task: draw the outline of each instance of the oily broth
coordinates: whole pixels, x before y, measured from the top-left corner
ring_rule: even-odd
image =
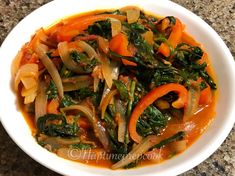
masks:
[[[187,140],[187,148],[191,146],[205,131],[209,127],[213,120],[215,116],[215,109],[218,93],[218,91],[214,91],[212,101],[207,105],[201,108],[200,112],[199,112],[192,117],[189,123],[191,129],[186,133],[185,140]],[[48,34],[50,34],[62,25],[62,23],[66,25],[77,21],[84,16],[88,16],[96,13],[105,12],[102,10],[98,10],[100,11],[95,11],[76,15],[66,18],[55,24],[47,28],[45,32]],[[19,105],[25,119],[29,126],[32,131],[33,136],[36,132],[36,128],[34,120],[34,115],[27,113],[25,106],[23,102],[23,98],[18,94]],[[162,133],[162,137],[168,137],[173,135],[177,132],[185,128],[183,124],[178,121],[170,120],[168,125]],[[138,166],[144,166],[146,165],[159,163],[170,158],[175,155],[171,150],[169,146],[166,146],[161,149],[161,154],[162,152],[164,158],[158,161],[154,160],[142,160]],[[101,159],[102,160],[96,160],[78,161],[78,162],[94,166],[107,168],[111,167],[113,163],[109,160],[105,160]],[[212,67],[210,61],[208,54],[206,54],[204,59],[208,64],[207,71],[215,81],[215,75]],[[160,16],[153,15],[158,18]],[[148,15],[150,13],[144,13]],[[182,40],[187,43],[184,39]]]

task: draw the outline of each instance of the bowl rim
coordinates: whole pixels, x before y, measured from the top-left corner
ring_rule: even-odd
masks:
[[[212,140],[212,145],[203,149],[199,157],[194,157],[190,159],[189,158],[190,164],[185,167],[184,163],[173,168],[174,172],[167,171],[162,174],[167,175],[179,174],[184,172],[192,168],[200,163],[210,156],[211,154],[215,152],[217,148],[221,145],[228,135],[232,128],[235,120],[231,118],[235,113],[235,104],[230,111],[230,117],[227,121],[226,126],[223,133],[219,134],[217,138],[213,142]],[[229,50],[223,41],[215,31],[204,21],[202,19],[183,7],[173,2],[169,1],[162,2],[164,4],[168,4],[174,6],[179,10],[181,10],[193,17],[196,23],[206,26],[205,30],[217,41],[219,46],[224,50],[223,54],[228,58],[227,61],[231,66],[231,67],[235,68],[235,62],[233,61],[233,57]],[[9,135],[18,146],[26,153],[32,158],[41,164],[52,170],[53,170],[61,174],[68,174],[63,168],[57,168],[53,167],[49,163],[45,163],[43,159],[36,158],[33,154],[28,151],[30,151],[27,146],[22,144],[21,141],[15,138],[14,131],[8,125],[2,116],[4,114],[1,108],[0,113],[0,119],[3,126]],[[47,9],[48,10],[54,6],[67,1],[65,0],[54,0],[44,5],[32,12],[21,21],[14,28],[7,36],[2,44],[0,51],[0,56],[2,56],[6,44],[12,34],[14,33],[28,21],[43,12]],[[159,0],[156,1],[152,0],[145,0],[145,2],[141,2],[141,0],[129,0],[126,2],[136,4],[136,2],[140,4],[146,3],[148,2],[152,3],[161,2]],[[230,73],[235,77],[235,71]],[[235,88],[235,83],[231,83],[233,88]],[[81,173],[88,174],[85,170],[85,172],[81,171]],[[95,2],[95,0],[89,0],[87,1]],[[106,2],[109,0],[102,0],[102,2]],[[74,174],[72,172],[68,173],[72,175]],[[147,173],[146,175],[151,175],[151,173]],[[235,100],[234,96],[233,94],[233,100]],[[128,174],[132,172],[127,171]],[[50,152],[44,150],[48,153]]]

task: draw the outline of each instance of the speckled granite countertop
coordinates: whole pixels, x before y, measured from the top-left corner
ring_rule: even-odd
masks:
[[[223,39],[235,57],[235,0],[222,0],[224,1],[216,0],[172,0],[178,3],[192,11],[201,17],[215,29]],[[24,153],[10,138],[5,131],[1,124],[0,125],[0,176],[25,176],[30,175],[40,176],[59,175],[37,163]],[[196,167],[181,175],[183,176],[193,175],[210,176],[235,176],[235,128],[234,128],[221,147],[208,159]],[[0,0],[0,46],[11,29],[23,18],[33,10],[50,1],[51,0]]]

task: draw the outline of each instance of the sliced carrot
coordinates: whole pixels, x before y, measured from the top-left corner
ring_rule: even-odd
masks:
[[[184,31],[183,30],[182,37],[182,42],[185,43],[186,43],[193,46],[200,46],[200,45],[191,35]]]
[[[47,105],[47,113],[52,114],[59,114],[58,107],[59,109],[59,100],[57,99],[52,99]]]
[[[200,95],[199,104],[202,105],[206,105],[210,103],[212,99],[212,94],[210,86],[208,86],[208,87],[201,91]]]
[[[110,50],[119,54],[119,55],[126,56],[132,56],[132,54],[128,49],[128,39],[126,35],[122,33],[120,33],[116,35],[110,40],[109,46]],[[122,61],[124,65],[137,66],[137,64],[133,62],[129,61],[125,59],[122,59]]]
[[[137,133],[136,128],[137,122],[140,116],[148,106],[152,104],[154,101],[172,91],[177,92],[178,94],[178,99],[172,103],[172,106],[176,108],[180,108],[184,107],[184,109],[187,105],[188,97],[188,92],[186,88],[182,85],[174,83],[169,83],[171,84],[166,84],[155,88],[149,92],[146,96],[141,99],[136,106],[133,111],[130,118],[129,126],[128,126],[131,138],[136,142],[139,143],[142,139],[142,137]]]
[[[212,92],[210,87],[207,83],[207,87],[200,92],[199,105],[208,105],[212,100]],[[202,82],[202,79],[200,78],[196,81],[201,82]]]
[[[158,52],[162,54],[166,57],[169,57],[170,55],[170,49],[168,45],[169,43],[174,49],[180,42],[182,37],[183,27],[183,26],[180,20],[178,19],[176,19],[176,24],[172,27],[172,31],[168,39],[168,44],[164,43],[161,44],[158,50]]]
[[[121,21],[125,21],[126,20],[126,16],[121,15],[105,14],[101,14],[99,15],[89,15],[76,18],[71,21],[67,21],[65,25],[59,27],[57,33],[57,39],[59,42],[64,41],[71,41],[71,39],[82,31],[88,28],[88,26],[99,20],[104,20],[109,18],[113,18],[117,19]]]
[[[54,57],[59,57],[60,56],[58,50],[59,49],[56,49],[52,51],[51,56]]]

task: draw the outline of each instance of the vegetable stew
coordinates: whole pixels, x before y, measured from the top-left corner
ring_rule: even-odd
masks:
[[[128,168],[165,161],[186,150],[208,127],[214,118],[217,92],[217,86],[208,55],[201,44],[186,32],[187,28],[179,18],[172,16],[160,17],[149,14],[136,7],[125,7],[121,9],[106,11],[96,11],[77,15],[67,18],[48,28],[42,28],[37,31],[30,41],[23,46],[13,62],[12,71],[14,82],[14,88],[17,93],[21,109],[32,130],[33,135],[39,145],[61,157],[91,165],[113,169]]]

